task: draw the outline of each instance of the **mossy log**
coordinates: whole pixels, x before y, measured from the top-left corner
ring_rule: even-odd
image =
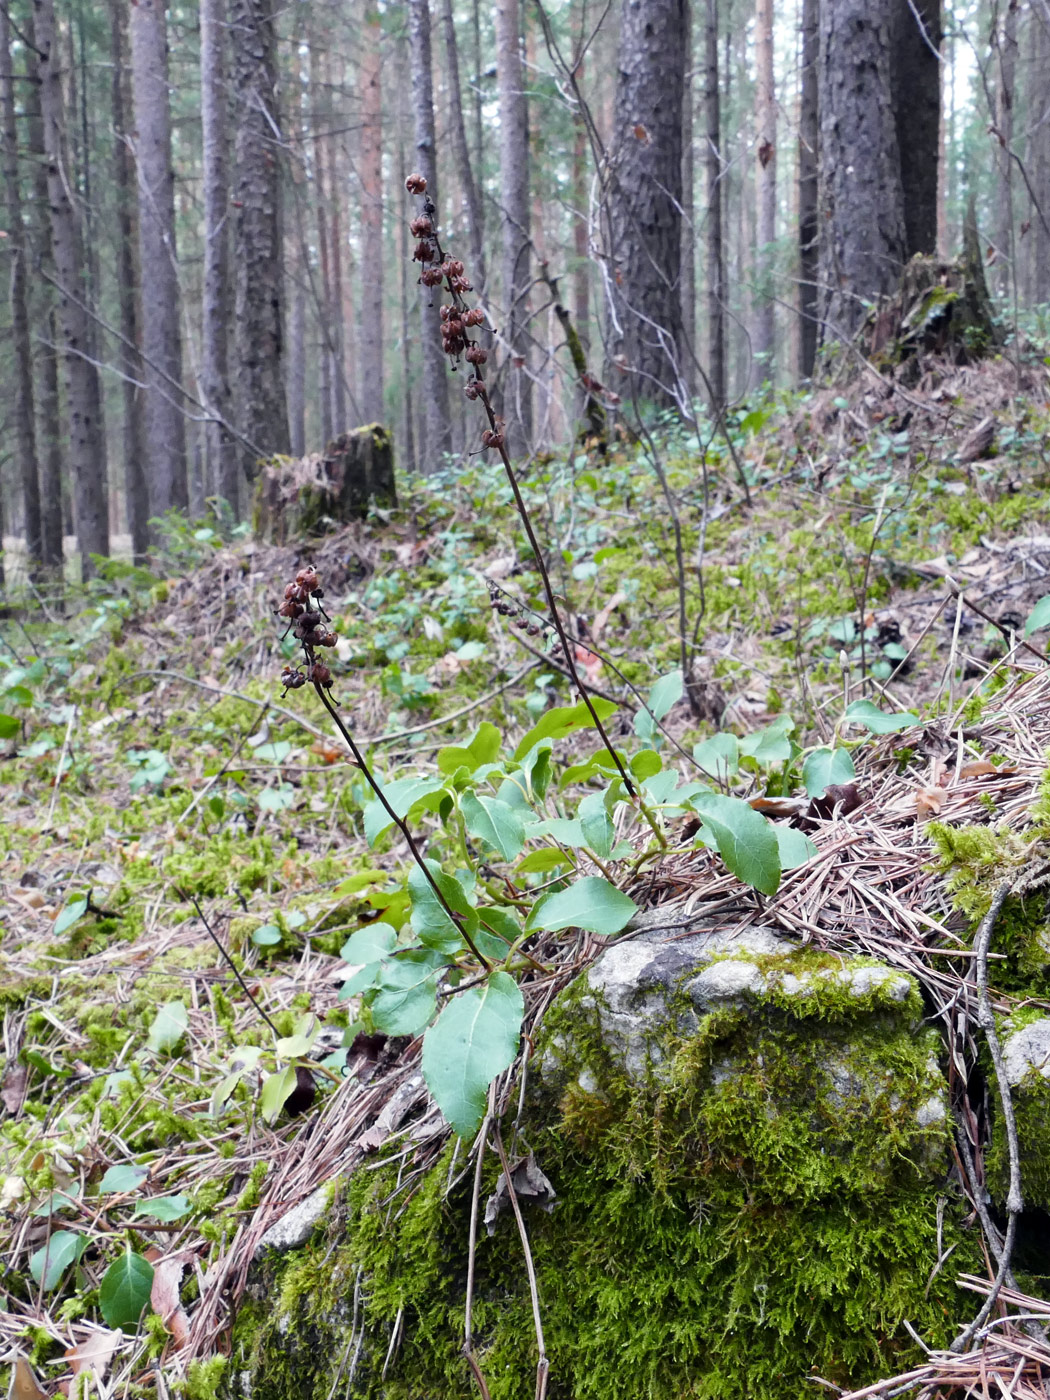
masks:
[[[256,536],[269,543],[282,544],[290,540],[321,534],[351,520],[362,519],[372,506],[391,507],[397,504],[392,436],[381,424],[370,424],[339,435],[324,451],[296,459],[277,458],[263,468],[257,481],[252,523]]]

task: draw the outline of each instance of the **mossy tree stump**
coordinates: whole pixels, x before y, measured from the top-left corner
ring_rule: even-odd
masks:
[[[325,451],[296,459],[278,458],[263,468],[257,481],[252,523],[256,536],[269,543],[282,544],[289,540],[324,533],[346,522],[364,518],[371,506],[392,507],[397,504],[392,435],[377,422],[342,434],[329,443]]]

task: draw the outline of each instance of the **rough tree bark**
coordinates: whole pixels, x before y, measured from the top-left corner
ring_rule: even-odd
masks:
[[[1031,92],[1030,101],[1028,156],[1035,202],[1028,215],[1033,243],[1031,292],[1033,301],[1040,306],[1050,302],[1050,18],[1035,8],[1029,20],[1032,35]]]
[[[798,244],[799,268],[799,377],[806,378],[813,374],[818,340],[818,147],[819,137],[818,82],[819,48],[818,0],[801,0],[800,101],[798,152],[798,191],[799,213]]]
[[[241,462],[250,481],[257,475],[259,457],[289,451],[288,421],[282,367],[283,343],[283,294],[279,184],[279,126],[276,102],[276,42],[274,10],[262,0],[231,0],[228,6],[231,65],[236,116],[234,154],[235,343],[233,389],[239,431],[251,446],[240,451]]]
[[[36,58],[35,21],[31,11],[26,18],[25,103],[28,148],[33,170],[33,200],[31,212],[31,230],[35,264],[42,274],[35,289],[35,314],[44,331],[35,353],[37,393],[36,441],[38,445],[40,478],[42,562],[45,568],[61,569],[63,563],[62,470],[63,458],[57,344],[58,340],[53,279],[55,275],[48,197],[48,173],[40,99],[40,74]]]
[[[230,307],[229,250],[229,194],[226,63],[225,58],[226,0],[200,0],[200,41],[204,258],[201,318],[201,390],[209,412],[228,423],[231,415],[227,329]],[[206,427],[207,478],[238,516],[241,490],[241,460],[224,422],[212,420]]]
[[[934,255],[937,245],[937,221],[938,155],[940,120],[940,50],[942,42],[941,0],[893,0],[892,100],[895,117],[903,199],[906,260],[918,253]]]
[[[822,315],[825,339],[849,336],[864,318],[866,301],[891,293],[898,284],[907,249],[901,165],[892,95],[892,41],[895,0],[838,0],[820,7],[820,188]]]
[[[105,437],[102,431],[100,381],[96,364],[83,353],[90,340],[88,309],[84,298],[85,262],[78,212],[70,198],[72,183],[64,152],[65,121],[60,50],[57,42],[53,0],[33,0],[41,108],[56,279],[63,334],[69,425],[68,463],[73,483],[76,530],[81,558],[81,577],[87,581],[95,572],[91,555],[109,556]]]
[[[760,387],[763,382],[773,378],[774,330],[773,270],[776,232],[777,119],[774,71],[773,0],[757,0],[755,15],[756,57],[756,282],[755,314],[752,336],[752,387]]]
[[[151,515],[158,516],[171,509],[185,509],[189,505],[184,422],[180,397],[182,370],[179,282],[176,255],[167,44],[164,0],[140,0],[131,7],[132,84],[134,93],[135,151],[138,176],[140,264],[142,269],[142,340],[148,388],[145,405],[147,453],[147,482]]]
[[[144,391],[139,387],[145,377],[138,349],[140,336],[138,289],[140,282],[136,253],[138,237],[133,167],[129,145],[128,116],[130,107],[126,0],[110,0],[111,56],[111,112],[114,137],[112,171],[118,232],[117,255],[120,343],[116,353],[122,377],[122,451],[126,514],[135,562],[144,562],[148,548],[149,501],[145,469]]]
[[[610,335],[614,356],[622,357],[623,381],[629,394],[664,405],[676,406],[678,386],[677,348],[681,337],[680,267],[681,251],[681,155],[686,23],[685,0],[625,0],[622,12],[614,122],[613,172],[609,203],[610,255]]]
[[[503,314],[501,341],[507,352],[502,371],[504,412],[507,422],[509,449],[513,455],[527,451],[533,442],[532,385],[528,375],[528,295],[531,277],[528,128],[527,105],[521,47],[519,0],[496,0],[495,17],[500,122],[499,127],[499,205],[501,212],[501,270]]]
[[[692,0],[685,0],[685,30],[686,69],[683,86],[682,147],[682,197],[680,298],[682,329],[679,348],[680,371],[688,399],[692,400],[696,393],[695,339],[696,329],[696,274],[694,119],[694,100],[695,78],[693,62],[694,49],[692,16],[693,12]]]
[[[0,10],[0,133],[7,218],[7,248],[11,263],[9,287],[12,350],[14,355],[14,398],[12,413],[23,504],[23,528],[28,575],[33,579],[42,560],[42,536],[39,474],[36,447],[32,369],[33,363],[27,297],[27,260],[28,246],[21,204],[16,116],[10,37],[10,24],[7,9],[4,5]]]
[[[993,36],[993,70],[995,74],[995,108],[994,129],[991,134],[996,164],[996,201],[994,241],[996,254],[993,281],[1000,296],[1009,296],[1015,271],[1014,252],[1013,162],[1011,153],[1014,135],[1014,114],[1018,45],[1019,5],[1016,0],[1007,0],[1002,13],[997,19]]]
[[[439,469],[442,454],[452,449],[452,434],[446,360],[441,347],[439,310],[440,296],[421,286],[419,292],[421,315],[424,417],[417,464],[424,473]],[[430,196],[437,208],[439,221],[442,213],[438,189],[431,56],[430,16],[428,0],[409,0],[409,37],[415,138],[415,169],[426,178]]]
[[[364,0],[361,31],[363,47],[358,83],[361,99],[361,132],[359,152],[359,169],[362,198],[360,221],[361,257],[359,333],[357,356],[360,412],[364,423],[384,422],[385,416],[383,372],[384,328],[383,305],[383,214],[384,210],[382,92],[382,40],[380,19],[375,0]]]
[[[718,39],[719,23],[718,0],[706,0],[705,29],[705,123],[706,127],[705,162],[707,205],[706,229],[706,288],[708,343],[708,376],[714,408],[719,408],[726,403],[726,299],[725,252],[723,229],[724,197],[723,165],[721,151],[721,130]]]
[[[466,212],[470,246],[470,276],[480,293],[485,287],[484,228],[483,206],[470,155],[467,138],[454,19],[451,0],[441,0],[441,13],[446,59],[445,73],[448,86],[450,133],[457,174],[461,186]]]

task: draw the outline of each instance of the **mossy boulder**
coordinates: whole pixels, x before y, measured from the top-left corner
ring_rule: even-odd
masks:
[[[526,1115],[510,1150],[531,1151],[558,1195],[552,1212],[525,1207],[550,1364],[549,1400],[791,1400],[826,1393],[811,1377],[847,1387],[902,1369],[919,1355],[905,1321],[936,1348],[948,1345],[967,1309],[952,1281],[958,1270],[979,1267],[980,1247],[950,1176],[945,1090],[935,1034],[925,1027],[918,989],[909,977],[873,962],[800,949],[772,931],[732,928],[680,937],[660,927],[610,949],[549,1009],[530,1072]],[[342,1394],[369,1400],[447,1400],[471,1394],[471,1377],[461,1352],[473,1171],[452,1146],[437,1163],[417,1177],[406,1160],[357,1174],[341,1188],[307,1244],[263,1259],[236,1327],[230,1371],[238,1395],[270,1400]],[[474,1348],[494,1400],[529,1393],[536,1351],[526,1272],[513,1220],[505,1213],[475,1250]],[[482,1195],[496,1190],[499,1163],[488,1154]],[[937,1266],[952,1245],[952,1269]]]

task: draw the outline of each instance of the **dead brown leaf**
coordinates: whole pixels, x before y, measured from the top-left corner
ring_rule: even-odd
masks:
[[[944,790],[939,787],[925,787],[917,789],[915,796],[919,819],[939,814],[945,798]]]
[[[46,1392],[41,1388],[29,1363],[23,1358],[19,1357],[14,1362],[9,1393],[9,1400],[46,1400]]]
[[[175,1340],[177,1347],[183,1346],[189,1335],[189,1318],[181,1304],[180,1284],[185,1269],[194,1257],[194,1250],[186,1249],[160,1259],[155,1265],[153,1282],[151,1290],[151,1305]]]
[[[65,1355],[75,1376],[84,1371],[92,1371],[97,1382],[102,1381],[121,1340],[122,1334],[118,1331],[107,1329],[94,1330],[73,1348],[66,1350]]]
[[[5,1071],[0,1089],[0,1100],[9,1115],[16,1117],[21,1108],[28,1079],[28,1067],[17,1061],[11,1061]]]

